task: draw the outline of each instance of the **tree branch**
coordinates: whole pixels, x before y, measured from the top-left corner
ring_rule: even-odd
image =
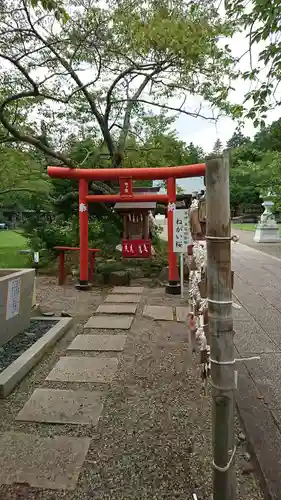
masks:
[[[105,122],[103,117],[99,111],[92,96],[87,90],[86,86],[82,82],[77,74],[73,69],[71,65],[61,56],[53,46],[49,46],[48,47],[48,43],[41,34],[37,31],[32,22],[25,0],[23,0],[24,8],[27,19],[31,29],[37,38],[42,43],[49,48],[49,49],[55,56],[60,63],[68,72],[71,77],[83,93],[90,106],[92,112],[98,122],[105,141],[109,150],[112,156],[114,152],[114,145],[106,123]]]
[[[7,98],[1,103],[0,108],[0,120],[1,122],[8,132],[18,140],[32,145],[39,149],[46,154],[59,160],[68,167],[72,168],[75,166],[69,158],[62,154],[54,151],[38,139],[30,135],[19,132],[8,120],[5,116],[6,107],[11,103],[25,98],[34,97],[38,96],[37,91],[33,91],[21,92],[22,93],[15,94]]]
[[[144,99],[137,99],[131,98],[133,99],[120,99],[113,101],[113,104],[116,104],[124,102],[129,102],[127,101],[134,103],[138,102],[139,103],[143,103],[148,105],[157,107],[185,114],[188,116],[191,116],[195,118],[202,118],[206,120],[210,120],[214,121],[217,119],[213,117],[209,117],[202,115],[198,112],[190,112],[179,107],[178,108],[169,106],[164,104],[157,103],[148,101]]]

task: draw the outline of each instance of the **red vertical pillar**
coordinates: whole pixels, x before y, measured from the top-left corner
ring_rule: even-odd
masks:
[[[178,271],[177,262],[177,256],[173,249],[173,225],[174,211],[176,208],[176,179],[173,177],[167,179],[167,193],[169,198],[167,219],[168,231],[168,279],[169,283],[166,287],[166,292],[175,295],[180,294],[180,287]]]
[[[60,252],[59,259],[59,285],[63,285],[65,281],[65,272],[64,268],[65,260],[65,252],[61,250]]]
[[[86,196],[88,195],[88,182],[84,179],[79,179],[79,220],[80,242],[80,278],[79,283],[77,287],[82,290],[87,290],[90,286],[88,280],[88,204],[86,200]]]

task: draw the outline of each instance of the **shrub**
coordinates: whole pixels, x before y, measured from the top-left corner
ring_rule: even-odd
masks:
[[[65,220],[58,215],[51,220],[47,220],[46,217],[38,217],[28,221],[24,228],[25,233],[29,239],[30,248],[35,251],[39,251],[41,256],[41,264],[44,265],[53,260],[56,254],[53,247],[60,246],[71,246],[75,247],[79,246],[79,229],[78,216],[73,216],[70,220]],[[92,216],[89,221],[89,247],[100,248],[102,257],[111,257],[115,252],[116,245],[120,243],[121,228],[117,221],[114,222],[105,216],[100,220]]]

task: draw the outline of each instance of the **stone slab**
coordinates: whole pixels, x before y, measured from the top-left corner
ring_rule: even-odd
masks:
[[[116,288],[115,286],[111,292],[111,293],[116,294],[137,294],[141,295],[144,291],[144,287],[127,287],[117,286]]]
[[[137,304],[116,304],[112,303],[114,304],[102,304],[97,308],[96,313],[103,314],[135,314],[137,308]]]
[[[84,334],[82,335],[77,335],[76,337],[69,346],[67,350],[90,351],[123,351],[126,339],[126,335],[96,335],[92,334],[88,335]]]
[[[134,317],[135,316],[117,315],[111,315],[107,316],[94,316],[90,317],[88,321],[84,326],[85,329],[89,328],[92,329],[120,329],[127,330],[131,327]]]
[[[156,306],[146,305],[144,308],[143,312],[143,316],[144,316],[157,320],[172,321],[173,319],[173,309],[172,307],[162,306]]]
[[[27,434],[19,432],[5,432],[0,438],[0,484],[10,485],[16,483],[26,483],[35,488],[61,489],[74,490],[78,479],[79,474],[87,453],[91,439],[84,437],[77,437],[57,436],[52,438],[40,437],[39,435]]]
[[[106,303],[139,303],[142,297],[139,295],[129,295],[125,294],[123,295],[111,294],[113,295],[108,295],[105,300]]]
[[[118,361],[116,358],[108,358],[76,357],[73,356],[69,357],[62,357],[51,371],[45,380],[51,381],[74,382],[109,383],[113,378],[117,369]]]
[[[0,329],[1,333],[0,338],[0,347],[24,330],[27,329],[30,323],[31,314],[31,310],[33,303],[33,297],[35,277],[35,269],[0,269]],[[15,294],[16,315],[12,313],[13,294]],[[12,287],[16,284],[16,289],[12,292]]]
[[[33,393],[17,416],[15,420],[22,421],[69,424],[86,424],[97,425],[103,406],[101,399],[101,394],[97,392],[49,389],[45,388],[37,388]]]
[[[70,327],[73,322],[73,318],[62,318],[58,317],[46,318],[43,317],[44,321],[48,320],[52,321],[57,320],[57,324],[48,330],[45,334],[4,370],[0,374],[0,398],[5,398],[23,378],[38,362],[49,348],[55,344]],[[39,317],[33,319],[41,319]]]
[[[181,307],[176,307],[176,318],[177,322],[187,322],[187,316],[190,311],[191,313],[191,308],[189,307],[179,306]]]
[[[281,434],[279,428],[273,418],[270,410],[265,403],[250,374],[243,363],[239,363],[238,389],[235,394],[239,414],[246,432],[247,439],[250,449],[258,463],[258,470],[261,474],[266,495],[266,498],[275,499],[280,499],[281,471]],[[235,352],[235,357],[240,357],[239,353]]]
[[[260,356],[260,360],[247,361],[247,368],[259,392],[262,396],[263,400],[269,408],[281,408],[281,393],[280,388],[281,366],[280,362],[281,360],[281,352],[276,348],[275,353],[265,353]]]
[[[278,349],[276,345],[270,338],[268,334],[258,325],[252,317],[252,321],[234,321],[234,329],[235,333],[234,338],[234,343],[236,347],[239,351],[242,356],[246,356],[249,354],[257,354],[269,352],[275,353]]]

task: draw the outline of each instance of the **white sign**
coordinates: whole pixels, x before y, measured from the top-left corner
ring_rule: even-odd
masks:
[[[16,278],[18,279],[10,280],[8,283],[7,304],[6,307],[6,320],[8,320],[19,314],[20,304],[21,278]]]
[[[174,219],[173,220],[173,251],[179,253],[183,253],[187,252],[187,246],[192,244],[192,238],[190,230],[190,226],[189,219],[188,210],[184,209],[176,209],[173,214]]]

